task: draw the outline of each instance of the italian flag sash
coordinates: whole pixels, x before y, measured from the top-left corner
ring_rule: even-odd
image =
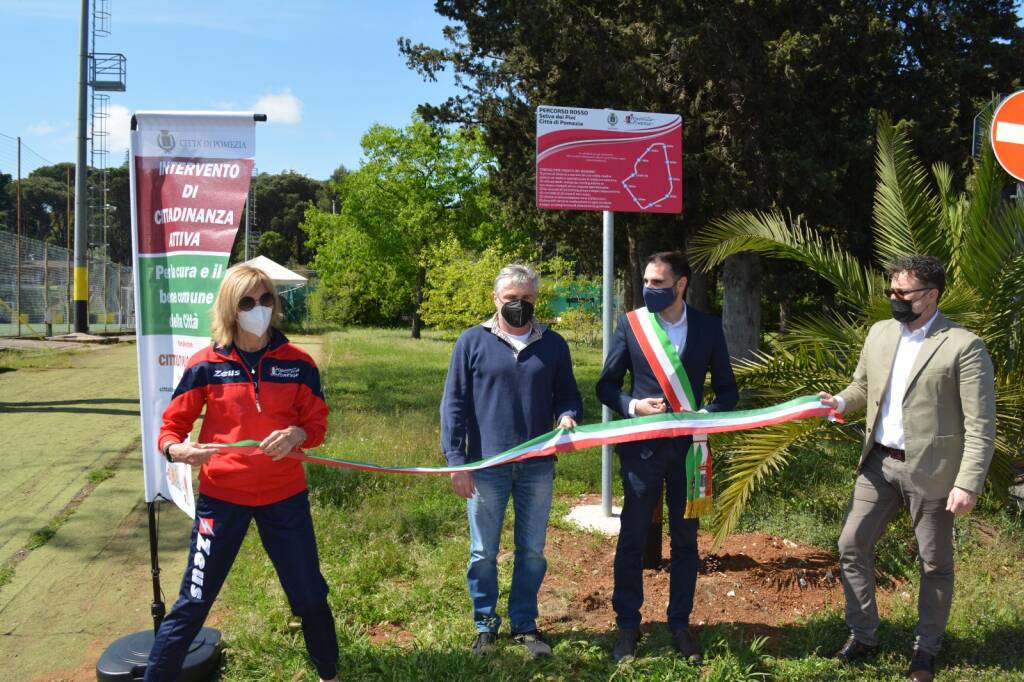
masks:
[[[678,355],[654,313],[644,307],[627,313],[627,319],[644,355],[673,411],[678,412],[694,412],[701,408],[696,403],[691,385]],[[699,518],[712,510],[712,461],[706,433],[694,433],[692,437],[693,442],[685,456],[685,467],[687,499],[683,518]]]

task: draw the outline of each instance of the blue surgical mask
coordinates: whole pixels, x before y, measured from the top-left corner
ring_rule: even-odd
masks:
[[[671,306],[675,302],[676,298],[673,285],[669,287],[657,288],[643,287],[643,298],[645,305],[649,311],[657,313]]]

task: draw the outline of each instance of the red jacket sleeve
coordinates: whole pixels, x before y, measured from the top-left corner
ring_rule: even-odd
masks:
[[[195,421],[201,412],[206,402],[206,387],[205,382],[200,380],[198,369],[194,365],[187,368],[163,414],[163,422],[159,432],[157,445],[160,450],[169,442],[176,443],[183,442],[191,432]]]

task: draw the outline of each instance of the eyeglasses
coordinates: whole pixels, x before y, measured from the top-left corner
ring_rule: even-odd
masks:
[[[245,296],[240,299],[237,307],[242,311],[249,311],[253,309],[257,302],[253,297]],[[272,308],[274,303],[274,297],[272,293],[268,292],[259,297],[258,302],[260,306]]]
[[[893,288],[887,288],[883,290],[884,295],[891,298],[894,294],[899,300],[905,300],[907,295],[913,293],[934,289],[938,287],[925,287],[916,289],[908,290]]]

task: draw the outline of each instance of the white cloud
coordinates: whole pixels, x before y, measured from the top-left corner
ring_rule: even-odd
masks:
[[[133,112],[126,107],[119,105],[110,105],[109,110],[109,117],[107,121],[109,158],[107,166],[117,166],[123,161],[125,152],[129,148],[130,132],[130,120]]]
[[[37,136],[47,136],[60,131],[71,125],[67,122],[57,122],[41,121],[30,125],[26,129],[29,134]]]
[[[292,94],[290,89],[286,89],[282,92],[265,94],[258,98],[251,109],[257,113],[266,113],[269,123],[298,124],[301,120],[303,103],[299,98]]]

